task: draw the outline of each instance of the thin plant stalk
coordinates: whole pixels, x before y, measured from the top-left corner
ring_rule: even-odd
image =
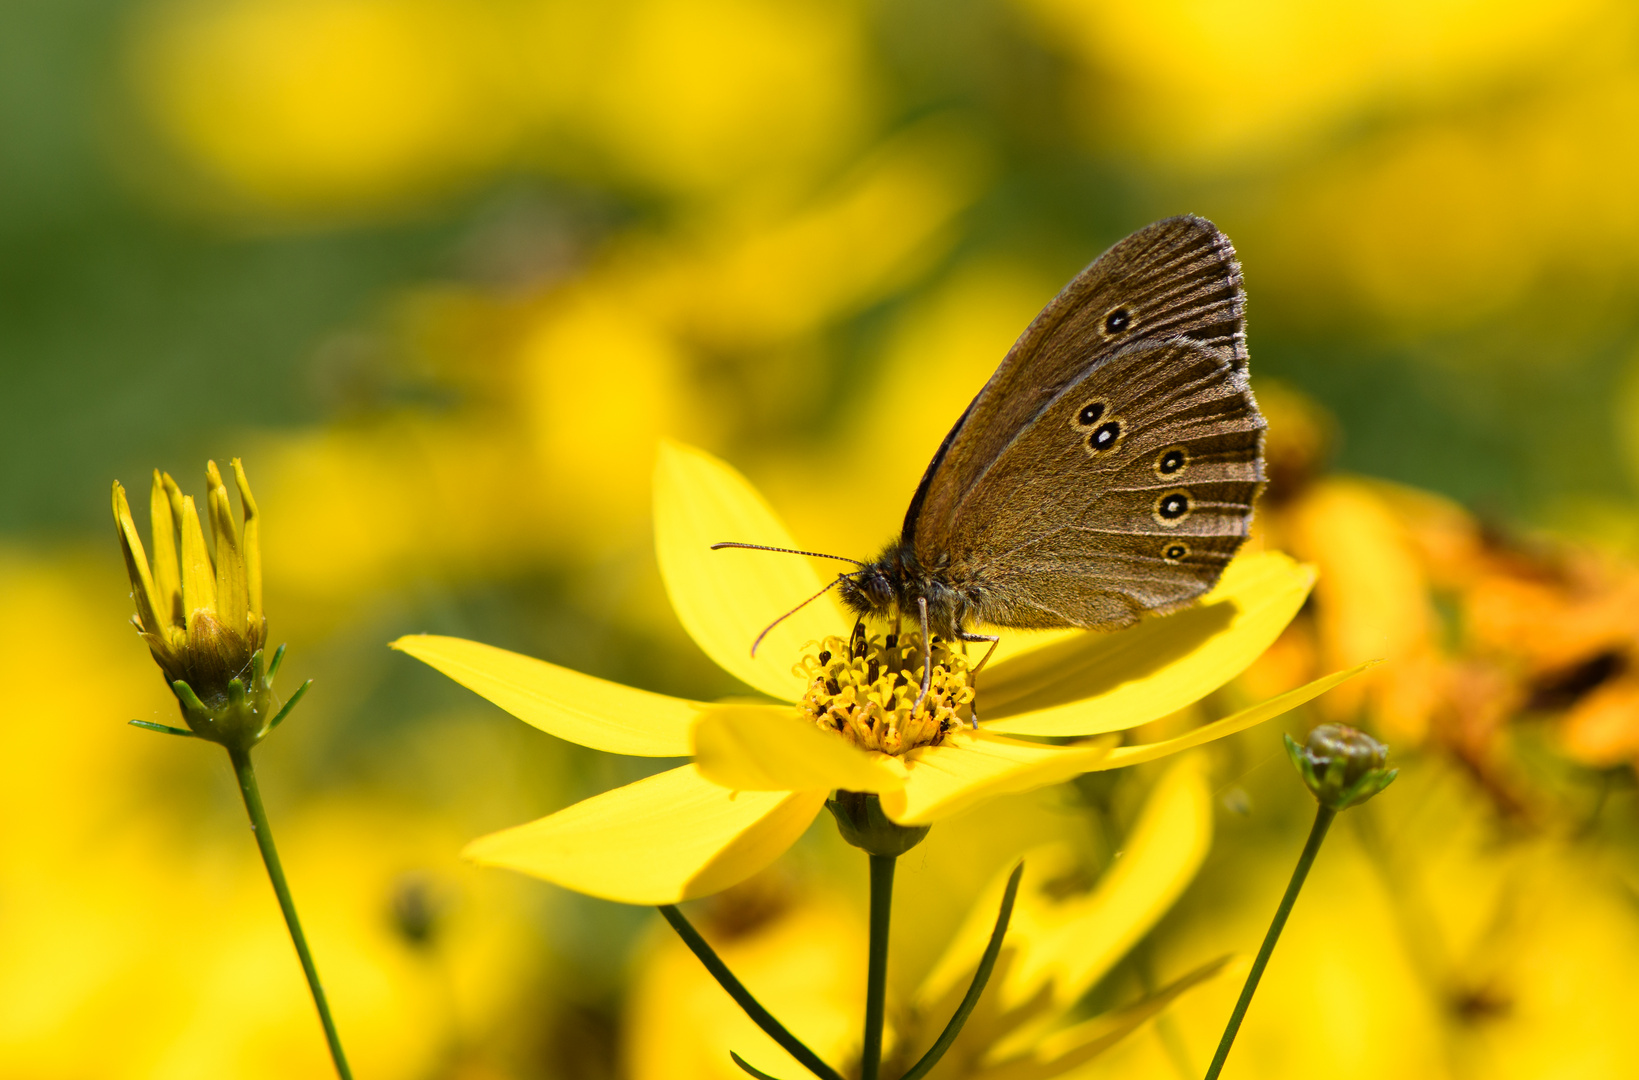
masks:
[[[823,1080],[842,1080],[841,1076],[785,1028],[744,986],[675,905],[659,905],[658,909],[684,942],[731,997],[761,1029],[812,1073]]]
[[[230,748],[229,752],[255,837],[315,1003],[338,1075],[344,1080],[352,1080],[352,1075],[310,950],[274,843],[248,749]]]
[[[1321,804],[1304,848],[1241,992],[1204,1080],[1217,1080],[1262,975],[1336,812]]]
[[[897,856],[872,854],[870,858],[870,917],[866,1005],[861,1073],[861,1080],[879,1080],[884,1022],[888,945],[894,875]]]
[[[946,1027],[933,1045],[901,1078],[901,1080],[919,1080],[934,1068],[955,1041],[984,991],[999,956],[1016,898],[1024,867],[1022,861],[1010,874],[994,929],[968,990]]]

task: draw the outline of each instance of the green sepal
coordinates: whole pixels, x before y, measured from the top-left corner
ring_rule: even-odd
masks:
[[[272,659],[269,663],[264,683],[270,688],[279,670],[286,650],[286,644],[281,644],[277,648]]]
[[[300,686],[285,703],[268,725],[267,731],[270,732],[280,724],[291,711],[313,683],[310,678]]]
[[[209,715],[206,707],[186,681],[178,679],[173,681],[170,685],[185,713],[203,716]]]
[[[1307,744],[1299,744],[1288,734],[1283,735],[1284,744],[1291,762],[1315,798],[1327,809],[1337,812],[1365,802],[1385,789],[1398,776],[1398,769],[1384,768],[1389,748],[1362,732],[1344,725],[1329,724],[1318,727],[1311,733]]]
[[[132,719],[129,724],[143,729],[181,737],[197,737],[193,731],[148,721]]]
[[[825,805],[832,814],[843,837],[847,842],[875,856],[899,856],[917,845],[925,838],[931,826],[903,826],[891,821],[882,810],[879,797],[875,794],[839,790],[833,793]]]

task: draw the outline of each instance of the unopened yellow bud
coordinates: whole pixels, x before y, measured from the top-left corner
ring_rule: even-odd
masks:
[[[272,725],[277,705],[271,689],[276,662],[264,670],[265,618],[263,613],[258,513],[241,463],[235,458],[233,467],[240,498],[242,523],[235,518],[226,485],[214,462],[207,465],[208,489],[205,502],[211,529],[208,542],[194,499],[183,494],[172,479],[156,470],[150,497],[152,565],[139,536],[122,485],[113,485],[113,512],[135,600],[135,624],[176,695],[188,727],[199,736],[240,748],[254,745]]]

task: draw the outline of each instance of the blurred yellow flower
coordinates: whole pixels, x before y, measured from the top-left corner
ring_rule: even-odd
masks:
[[[870,127],[871,84],[858,14],[848,5],[758,0],[636,0],[596,5],[548,0],[481,6],[446,0],[174,0],[157,5],[139,25],[133,48],[137,90],[155,124],[186,163],[232,204],[273,216],[318,219],[398,211],[517,162],[564,174],[690,198],[713,198],[724,192],[787,200],[836,163]]]
[[[1093,133],[1103,142],[1124,136],[1149,152],[1193,163],[1291,153],[1292,147],[1323,135],[1332,124],[1383,103],[1452,95],[1533,64],[1573,39],[1610,6],[1594,0],[1545,5],[1522,0],[1476,5],[1473,0],[1392,0],[1366,5],[1305,3],[1300,0],[1262,0],[1231,6],[1191,0],[1173,0],[1137,5],[1095,0],[1018,0],[1053,42],[1075,53],[1097,77],[1088,79],[1089,117],[1107,125]]]
[[[1073,847],[1062,843],[1035,848],[1024,855],[1025,872],[996,971],[979,1006],[933,1075],[944,1079],[1019,1077],[1047,1080],[1082,1068],[1166,1007],[1176,996],[1220,971],[1224,958],[1199,966],[1124,1009],[1080,1020],[1074,1007],[1162,918],[1194,878],[1212,843],[1212,800],[1203,759],[1186,754],[1159,778],[1120,848],[1120,856],[1093,883]],[[1005,875],[993,881],[913,998],[895,1056],[908,1065],[934,1038],[966,988],[986,944],[1005,883]]]
[[[193,166],[236,202],[276,214],[331,215],[340,210],[397,206],[500,160],[523,122],[511,94],[510,40],[494,14],[449,0],[231,0],[227,3],[181,2],[159,6],[140,26],[135,49],[139,91],[160,128]]]
[[[931,1075],[943,1079],[1025,1076],[1043,1080],[1079,1069],[1159,1012],[1178,994],[1222,969],[1222,959],[1203,965],[1122,1009],[1083,1021],[1073,1008],[1165,914],[1194,877],[1212,841],[1211,793],[1202,758],[1184,754],[1160,776],[1121,847],[1121,857],[1096,877],[1072,844],[1062,842],[1031,848],[1024,856],[1025,870],[995,974],[958,1039]],[[865,928],[842,901],[775,887],[764,874],[714,898],[700,922],[702,932],[755,996],[778,1015],[789,1016],[805,1043],[829,1061],[857,1055],[864,984]],[[742,1075],[728,1058],[730,1050],[774,1075],[788,1075],[799,1066],[740,1011],[680,941],[667,934],[644,956],[628,1011],[626,1054],[634,1080],[725,1080]],[[1004,870],[975,899],[961,928],[923,981],[891,1014],[887,1076],[900,1074],[932,1044],[966,990],[987,943],[1008,875]]]
[[[1061,633],[1001,661],[986,679],[983,722],[978,730],[956,729],[899,757],[860,749],[800,717],[790,705],[708,704],[639,691],[470,641],[432,636],[408,636],[393,643],[527,722],[562,738],[610,752],[657,757],[694,756],[694,762],[587,800],[546,818],[480,839],[467,850],[480,862],[521,870],[576,890],[628,903],[666,904],[723,890],[769,864],[807,828],[832,790],[876,793],[888,818],[899,825],[925,826],[994,795],[1044,786],[1087,772],[1153,760],[1252,726],[1307,701],[1355,673],[1339,672],[1168,741],[1116,748],[1109,739],[1055,746],[1006,736],[1086,737],[1126,730],[1185,707],[1239,674],[1271,643],[1301,606],[1313,581],[1312,572],[1275,553],[1242,559],[1200,607],[1117,634]],[[757,656],[748,650],[771,614],[818,590],[819,578],[804,559],[755,553],[712,553],[711,543],[727,538],[782,547],[795,546],[773,511],[737,472],[703,452],[669,444],[662,447],[656,475],[656,547],[669,596],[686,630],[726,670],[777,701],[795,702],[808,690],[809,674],[790,660],[837,629],[836,609],[810,604],[769,631]]]

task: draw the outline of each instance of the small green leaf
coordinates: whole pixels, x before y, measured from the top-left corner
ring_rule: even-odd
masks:
[[[740,1057],[734,1052],[730,1050],[730,1055],[735,1064],[748,1074],[761,1080],[776,1080],[778,1079],[755,1068]]]
[[[173,727],[157,723],[133,719],[128,724],[144,729],[182,737],[196,737],[195,733],[187,729]]]

